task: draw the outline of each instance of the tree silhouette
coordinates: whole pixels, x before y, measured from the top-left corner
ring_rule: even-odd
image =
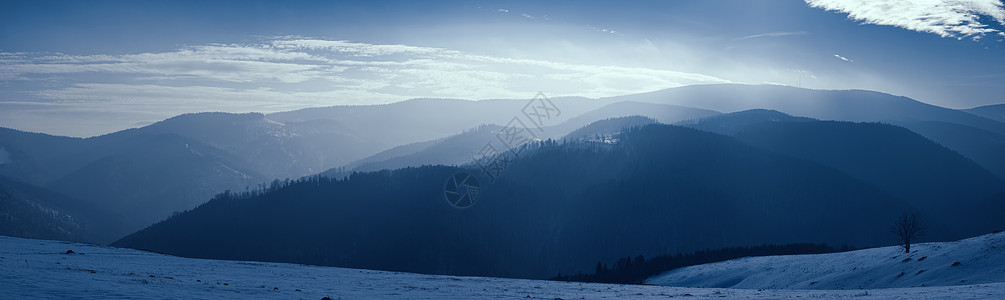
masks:
[[[924,226],[921,225],[918,218],[918,213],[906,213],[897,219],[891,229],[891,230],[900,240],[905,250],[905,253],[910,253],[911,243],[919,237],[925,230]]]

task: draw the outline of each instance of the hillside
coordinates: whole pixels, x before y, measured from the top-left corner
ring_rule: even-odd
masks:
[[[1005,124],[965,112],[927,104],[910,98],[872,91],[862,90],[815,90],[773,85],[712,84],[687,86],[646,93],[605,98],[600,100],[616,102],[633,101],[675,105],[717,111],[727,113],[755,109],[775,110],[792,115],[828,120],[863,122],[887,122],[894,123],[927,120],[960,124],[983,129],[1005,135]]]
[[[654,119],[647,117],[637,115],[633,116],[619,117],[601,120],[591,123],[572,132],[562,138],[567,140],[592,139],[607,137],[612,137],[618,135],[627,128],[640,127],[659,122]]]
[[[603,284],[481,277],[468,277],[433,275],[290,264],[181,258],[137,250],[62,242],[0,237],[0,299],[71,298],[129,299],[155,297],[173,299],[210,299],[233,298],[276,299],[397,299],[497,299],[501,298],[562,299],[664,299],[668,298],[709,299],[737,298],[748,299],[884,299],[901,298],[905,299],[988,298],[1005,296],[1005,283],[977,284],[959,286],[860,290],[765,290],[669,287],[663,286]],[[64,254],[71,249],[74,254]]]
[[[993,229],[988,227],[974,228],[968,221],[975,212],[975,205],[1002,190],[1005,182],[965,157],[904,128],[886,124],[825,121],[808,122],[773,122],[754,125],[735,135],[737,139],[754,146],[820,163],[832,167],[880,188],[917,208],[922,212],[931,216],[929,222],[933,222],[931,237],[937,239],[956,239]]]
[[[996,121],[1005,123],[1005,104],[999,104],[995,105],[991,105],[976,107],[971,109],[963,110],[966,112],[981,116]]]
[[[58,193],[5,177],[0,176],[0,235],[90,242],[101,240],[100,236],[95,237],[95,233],[103,230],[100,226],[114,226],[119,224],[107,222],[98,222],[109,215],[101,211],[84,205],[80,201]]]
[[[905,254],[903,248],[895,246],[828,254],[751,257],[673,270],[646,280],[647,285],[757,289],[793,289],[816,290],[855,289],[876,289],[933,286],[961,286],[985,283],[1005,282],[1005,233],[995,233],[952,242],[927,243],[912,245],[910,254]]]
[[[266,118],[282,123],[299,122],[315,120],[334,120],[345,125],[348,130],[358,133],[368,140],[381,145],[383,150],[396,146],[442,138],[485,124],[505,125],[515,117],[523,115],[523,111],[531,98],[525,99],[493,99],[476,101],[455,99],[414,99],[382,105],[342,106],[311,108],[293,111],[268,114]],[[550,99],[558,111],[548,116],[546,125],[555,125],[610,103],[594,99],[574,97],[558,97]]]
[[[983,210],[977,203],[984,202],[992,195],[1002,191],[1005,182],[968,158],[905,128],[887,124],[822,121],[788,115],[777,111],[751,110],[714,116],[680,124],[706,131],[728,134],[750,145],[827,165],[880,188],[913,205],[931,216],[942,214],[941,218],[928,218],[933,223],[931,237],[937,239],[956,239],[997,228],[1005,223],[974,225],[966,220]],[[947,139],[955,141],[982,142],[982,137],[961,134]],[[955,123],[926,122],[941,128],[966,127]],[[947,226],[947,224],[971,224],[967,226]],[[919,127],[925,127],[918,123],[911,123]],[[947,228],[956,228],[955,233]],[[988,157],[999,156],[988,153]]]
[[[580,128],[601,120],[631,116],[639,116],[646,117],[665,124],[671,124],[688,120],[694,120],[722,114],[716,111],[682,106],[650,103],[634,101],[630,100],[614,102],[570,119],[547,129],[545,133],[552,138],[560,138]],[[608,101],[603,98],[597,101]]]
[[[471,163],[475,155],[489,142],[494,141],[502,126],[492,125],[482,125],[455,135],[427,142],[417,143],[400,146],[384,151],[352,163],[344,167],[345,171],[339,173],[337,169],[324,172],[320,175],[335,177],[342,177],[354,171],[376,171],[384,169],[398,169],[412,166],[433,165],[461,165]]]
[[[114,219],[101,222],[114,221],[119,225],[100,231],[101,241],[107,243],[171,215],[198,205],[222,189],[242,190],[246,187],[265,182],[267,178],[250,170],[238,159],[225,152],[189,139],[170,134],[148,137],[141,135],[131,148],[124,149],[119,153],[96,160],[52,182],[47,186],[54,190],[80,197],[81,204],[113,213]]]
[[[861,122],[882,122],[901,126],[914,130],[913,125],[919,122],[938,122],[968,127],[1005,137],[1005,122],[992,120],[996,106],[990,106],[968,111],[961,111],[928,104],[910,98],[872,91],[860,90],[813,90],[782,86],[764,85],[714,84],[688,86],[652,92],[598,99],[612,102],[631,101],[673,105],[712,110],[726,113],[757,109],[773,110],[796,116],[827,120]],[[998,159],[982,155],[1000,149],[1001,138],[997,142],[979,141],[961,141],[958,136],[942,134],[938,131],[918,130],[920,134],[976,161],[989,170],[993,170],[1001,177],[1005,177],[999,170],[1005,168]],[[982,136],[980,132],[973,133],[967,132],[971,136]]]
[[[773,110],[757,109],[748,110],[730,113],[693,120],[684,121],[676,123],[676,125],[727,135],[734,135],[750,129],[756,126],[762,126],[766,124],[780,122],[792,123],[793,122],[806,122],[817,121],[816,119],[794,116]]]
[[[668,125],[652,125],[623,134],[618,144],[580,142],[564,144],[543,144],[512,163],[494,182],[485,177],[477,177],[482,184],[477,205],[460,210],[449,205],[443,197],[444,181],[456,172],[480,173],[475,169],[435,166],[353,174],[345,180],[315,178],[277,185],[252,195],[224,194],[199,207],[125,237],[113,245],[191,257],[289,262],[431,273],[543,278],[593,269],[597,261],[612,261],[624,256],[642,254],[648,256],[717,247],[804,242],[874,246],[888,241],[882,229],[897,215],[912,208],[880,190],[828,167],[758,149],[724,136]]]
[[[376,171],[386,169],[394,169],[427,165],[459,165],[472,164],[474,159],[481,150],[489,143],[497,141],[502,126],[494,125],[482,125],[455,135],[432,141],[416,143],[396,147],[357,161],[343,167],[331,169],[319,175],[340,178],[348,175],[353,172]],[[629,116],[596,121],[574,131],[563,137],[553,134],[566,131],[559,126],[545,127],[543,135],[567,139],[591,138],[597,135],[605,136],[617,134],[624,129],[656,123],[653,119],[640,116]]]
[[[1005,135],[969,126],[952,123],[933,121],[924,121],[922,122],[907,122],[901,123],[902,126],[940,143],[948,148],[952,149],[982,165],[1000,178],[1005,179],[1005,154]]]
[[[182,115],[142,127],[84,139],[0,129],[0,175],[66,194],[89,205],[114,208],[119,214],[115,221],[131,224],[99,235],[116,237],[160,220],[176,211],[189,209],[228,189],[240,191],[274,179],[297,178],[331,169],[341,177],[356,171],[434,164],[461,164],[470,162],[473,153],[495,138],[490,130],[464,132],[482,125],[501,126],[524,114],[530,99],[468,101],[451,99],[417,99],[382,105],[325,107],[270,114],[195,113]],[[1005,161],[999,153],[1004,148],[1001,123],[961,111],[950,110],[891,95],[864,91],[822,91],[770,86],[714,85],[684,87],[655,92],[598,99],[556,97],[551,99],[558,110],[546,120],[540,138],[560,138],[595,121],[633,115],[645,116],[661,122],[686,125],[731,111],[749,108],[773,108],[786,113],[825,119],[860,121],[886,121],[909,128],[971,159],[1001,177],[1005,177]],[[205,158],[179,149],[184,144],[193,145]],[[166,135],[175,137],[175,141],[162,140]],[[726,131],[704,129],[714,132],[732,134]]]
[[[322,175],[341,177],[353,171],[373,171],[431,164],[458,165],[471,162],[473,156],[489,142],[496,140],[498,132],[510,119],[498,119],[498,115],[484,115],[482,120],[495,120],[500,123],[483,124],[443,138],[398,146],[348,164],[322,172]],[[538,139],[560,139],[586,126],[600,126],[593,123],[607,119],[614,119],[629,116],[644,116],[666,124],[687,120],[697,119],[720,114],[713,111],[668,105],[627,101],[605,105],[570,118],[572,112],[564,111],[561,118],[550,120],[537,134]],[[587,107],[603,103],[581,99],[566,99],[560,98],[555,100],[560,107]],[[511,100],[494,100],[481,104],[482,109],[474,110],[485,114],[484,108],[515,104]],[[607,124],[608,130],[614,132],[630,126],[614,126]],[[469,110],[479,106],[464,102],[457,102]],[[435,108],[437,102],[431,99],[422,99],[422,103],[433,103]],[[448,119],[457,119],[462,125],[464,118],[442,117]],[[430,124],[434,120],[424,120],[422,125]],[[331,107],[330,112],[334,114],[339,110]],[[414,124],[402,124],[406,127],[414,127]],[[518,112],[518,107],[513,107],[511,111]],[[471,113],[464,113],[465,119]],[[585,130],[595,131],[596,127]],[[444,122],[443,118],[434,122]],[[384,130],[384,125],[377,130]],[[569,100],[584,101],[580,103]]]

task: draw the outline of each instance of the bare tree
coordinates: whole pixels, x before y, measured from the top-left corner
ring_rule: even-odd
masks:
[[[891,230],[900,240],[905,250],[905,253],[910,253],[911,243],[917,239],[925,230],[924,226],[921,225],[918,218],[918,213],[906,213],[898,218],[891,228]]]

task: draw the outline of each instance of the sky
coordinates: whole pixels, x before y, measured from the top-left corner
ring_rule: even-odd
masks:
[[[696,84],[727,83],[788,85],[817,89],[866,89],[907,96],[926,103],[960,109],[1005,102],[1005,10],[1001,0],[571,1],[20,1],[0,0],[0,127],[60,135],[86,137],[144,125],[183,113],[210,111],[267,113],[319,106],[384,104],[413,98],[522,99],[536,95],[600,97],[630,94]]]

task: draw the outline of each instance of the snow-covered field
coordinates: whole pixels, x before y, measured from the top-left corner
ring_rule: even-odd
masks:
[[[914,244],[910,254],[905,254],[902,247],[885,247],[830,254],[751,257],[678,269],[649,278],[646,283],[665,286],[791,289],[866,289],[935,286],[956,286],[973,284],[1005,282],[1005,233],[995,233],[953,242]]]
[[[847,298],[876,299],[903,298],[908,299],[973,298],[977,299],[1005,297],[1005,284],[1001,283],[943,287],[907,288],[862,290],[770,290],[670,287],[658,286],[573,283],[531,280],[428,275],[274,263],[188,259],[133,250],[64,242],[0,237],[0,299],[75,298],[98,299],[260,299],[265,298],[288,299],[375,299],[392,298],[415,299],[475,299],[482,298],[503,299],[524,298],[543,299],[620,298],[712,298],[781,299],[808,298],[841,299]],[[70,249],[75,254],[65,254]]]

